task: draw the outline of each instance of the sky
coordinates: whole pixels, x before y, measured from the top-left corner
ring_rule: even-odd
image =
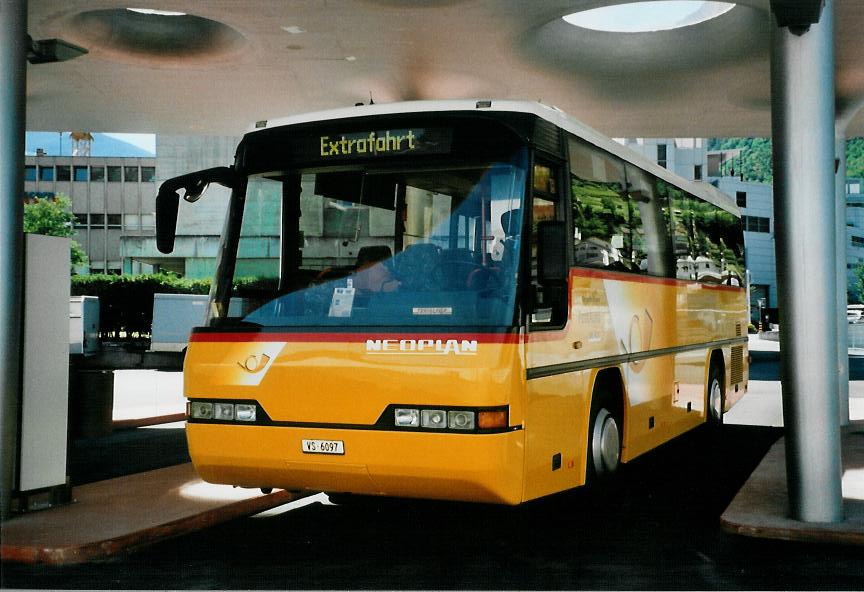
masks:
[[[628,3],[579,12],[564,17],[567,22],[585,28],[604,31],[621,32],[638,32],[664,30],[697,23],[719,15],[735,5],[730,3],[698,0],[662,0],[650,2]]]
[[[155,134],[99,133],[93,133],[92,155],[103,157],[141,157],[156,156]],[[56,131],[45,132],[37,131],[27,131],[25,142],[25,154],[34,155],[39,148],[43,149],[48,156],[70,156],[72,151],[72,143],[68,132],[60,133]]]
[[[114,138],[126,143],[131,144],[151,153],[155,154],[155,134],[121,133],[105,133],[106,136]]]

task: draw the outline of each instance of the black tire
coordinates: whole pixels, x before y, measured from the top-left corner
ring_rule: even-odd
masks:
[[[616,473],[620,467],[623,438],[623,423],[621,417],[620,404],[616,404],[612,397],[597,393],[592,401],[588,430],[587,481],[593,482],[606,480]]]
[[[329,493],[328,491],[327,495],[331,503],[342,506],[370,508],[381,504],[387,499],[380,496],[376,496],[348,493]]]
[[[723,425],[724,420],[725,398],[725,384],[723,366],[715,360],[711,361],[706,389],[706,408],[707,424],[718,428]]]

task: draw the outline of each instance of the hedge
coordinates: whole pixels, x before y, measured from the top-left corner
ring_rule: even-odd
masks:
[[[97,274],[72,276],[71,289],[71,296],[97,296],[100,300],[100,336],[101,340],[142,339],[149,337],[152,324],[153,296],[157,293],[196,294],[209,294],[211,282],[210,278],[193,280],[162,273],[142,275],[117,275]],[[275,279],[239,278],[234,281],[234,292],[241,296],[248,293],[275,289]]]

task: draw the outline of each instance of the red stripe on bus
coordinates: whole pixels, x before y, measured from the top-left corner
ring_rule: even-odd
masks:
[[[407,332],[403,334],[385,333],[322,333],[260,332],[255,333],[243,332],[230,332],[208,333],[201,332],[190,335],[190,342],[268,342],[321,343],[361,343],[367,340],[375,340],[379,339],[394,340],[412,339],[413,340],[426,339],[447,341],[451,339],[460,340],[472,340],[481,343],[491,343],[512,344],[519,343],[521,337],[515,333],[465,333],[443,334],[412,334]]]

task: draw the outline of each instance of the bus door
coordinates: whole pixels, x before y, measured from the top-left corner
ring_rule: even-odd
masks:
[[[579,434],[579,392],[583,372],[549,372],[550,368],[573,361],[575,352],[568,342],[567,323],[569,256],[566,228],[566,208],[562,198],[561,167],[538,159],[533,168],[532,196],[530,201],[528,265],[524,285],[528,286],[527,311],[528,339],[526,356],[528,369],[526,417],[525,500],[582,484],[584,475],[584,443]],[[550,276],[543,270],[549,266],[546,258],[553,258],[559,272]]]

